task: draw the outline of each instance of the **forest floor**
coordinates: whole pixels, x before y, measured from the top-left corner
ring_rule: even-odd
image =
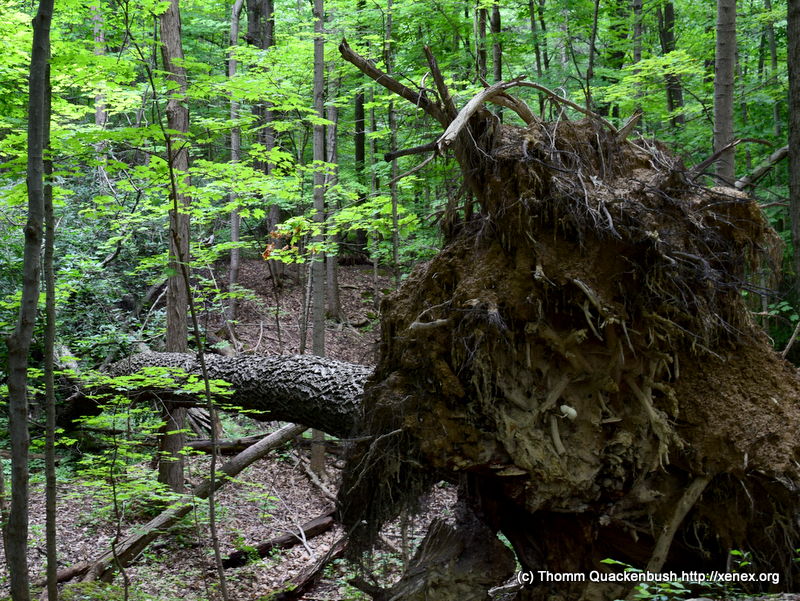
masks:
[[[335,493],[342,459],[335,453],[328,453],[325,490],[309,478],[307,465],[308,445],[292,444],[255,463],[218,493],[218,522],[222,557],[285,534],[298,532],[301,524],[327,513],[333,505],[329,492]],[[199,503],[195,513],[153,543],[124,573],[130,583],[131,601],[216,600],[221,598],[217,589],[206,503]],[[125,505],[119,524],[97,485],[70,471],[68,460],[60,465],[58,524],[59,568],[63,568],[96,558],[109,549],[115,537],[123,537],[145,523],[155,514],[145,512],[135,501]],[[300,350],[303,289],[298,279],[289,276],[282,287],[275,291],[266,262],[248,259],[242,266],[241,284],[255,293],[241,304],[236,336],[244,351],[262,354],[292,354]],[[375,283],[370,267],[354,266],[340,269],[342,321],[327,321],[326,355],[341,360],[369,365],[375,362],[379,337],[379,320],[373,299]],[[338,526],[325,533],[238,568],[225,570],[231,601],[260,601],[286,589],[287,583],[321,559],[344,534]],[[456,490],[443,484],[422,501],[422,514],[389,524],[381,536],[381,547],[369,567],[384,587],[399,575],[433,518],[452,516]],[[347,583],[356,573],[343,559],[330,563],[321,582],[301,599],[308,601],[345,601],[370,598]],[[34,581],[42,580],[45,554],[43,473],[34,471],[31,502],[30,562]],[[239,415],[225,417],[223,438],[234,438],[277,429],[277,423],[263,424]],[[187,479],[194,485],[208,473],[209,456],[191,456],[187,463]],[[207,330],[222,331],[219,315],[205,314]],[[392,289],[392,279],[382,274],[377,281],[381,295]],[[0,599],[8,594],[7,573],[0,568]],[[784,595],[769,598],[780,601],[799,601],[800,595]],[[6,563],[0,547],[0,567]],[[101,599],[95,596],[75,599]]]
[[[327,513],[334,505],[324,490],[310,480],[306,468],[307,445],[292,444],[255,463],[217,494],[217,517],[222,555],[249,548],[286,533],[297,533],[301,524]],[[219,599],[205,502],[200,503],[193,515],[156,541],[125,571],[131,587],[131,600],[173,601]],[[118,531],[111,506],[95,484],[70,472],[68,460],[60,467],[57,536],[60,569],[96,558],[109,549],[115,536],[123,537],[153,517],[134,502],[125,505]],[[253,297],[241,302],[236,336],[244,351],[270,355],[297,353],[300,347],[303,294],[299,280],[290,274],[275,291],[267,264],[261,259],[242,262],[241,285],[255,292]],[[342,267],[339,275],[343,321],[327,321],[326,353],[330,358],[370,365],[375,361],[379,333],[372,269],[367,266]],[[231,601],[257,601],[286,588],[286,583],[320,559],[343,534],[338,526],[325,533],[240,568],[226,569]],[[440,487],[424,504],[424,514],[389,526],[381,537],[384,545],[372,570],[386,579],[396,575],[425,532],[431,518],[448,514],[456,496],[450,487]],[[30,563],[34,582],[43,579],[45,551],[43,473],[34,471],[30,511]],[[334,601],[369,598],[346,582],[355,574],[339,559],[329,565],[321,582],[302,599]],[[227,416],[223,438],[233,438],[275,430],[279,423],[263,424],[242,416]],[[207,474],[209,457],[196,455],[188,459],[187,478],[194,485]],[[327,490],[335,493],[341,459],[331,452],[327,460]],[[205,326],[212,331],[222,329],[218,316],[207,314]],[[377,281],[381,295],[391,289],[391,279],[382,274]],[[0,598],[8,594],[7,573],[0,569]],[[0,547],[0,567],[6,564]]]

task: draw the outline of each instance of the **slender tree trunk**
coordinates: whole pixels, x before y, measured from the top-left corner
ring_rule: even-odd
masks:
[[[366,191],[368,184],[365,177],[366,157],[366,141],[365,98],[363,88],[359,86],[354,98],[354,158],[357,183]],[[366,230],[357,230],[354,234],[357,253],[366,252],[368,243]],[[366,35],[362,17],[365,7],[365,0],[357,0],[358,17],[357,30],[360,36]],[[359,206],[367,200],[367,193],[360,193],[358,201]],[[359,72],[359,80],[363,82],[365,77]]]
[[[170,220],[170,274],[167,291],[167,329],[165,349],[170,352],[186,352],[188,344],[188,287],[181,271],[181,264],[186,264],[188,270],[190,227],[188,209],[190,198],[181,192],[189,165],[187,141],[184,136],[189,130],[189,115],[186,101],[187,81],[181,37],[181,23],[178,0],[170,0],[170,4],[160,18],[160,31],[162,43],[162,57],[167,79],[178,86],[171,93],[166,109],[168,129],[179,134],[166,134],[167,157],[169,170]],[[166,405],[164,412],[166,434],[161,437],[159,471],[159,481],[178,493],[184,491],[184,472],[181,451],[185,443],[184,429],[186,409],[180,407]]]
[[[94,5],[90,8],[93,27],[94,44],[93,55],[102,57],[105,53],[105,39],[103,26],[104,22],[100,5]],[[104,95],[98,94],[95,98],[95,125],[99,128],[105,128],[108,120],[108,113],[106,108]],[[98,161],[97,174],[98,180],[101,188],[108,185],[108,179],[105,167],[105,155],[102,160]],[[102,141],[95,144],[95,149],[99,159],[103,152],[106,144]]]
[[[537,8],[540,27],[542,34],[542,42],[541,46],[543,63],[545,72],[549,70],[550,58],[547,43],[547,28],[544,14],[545,0],[538,0]]]
[[[25,231],[22,294],[17,324],[12,334],[7,338],[8,354],[8,403],[12,469],[11,480],[11,499],[7,528],[7,544],[5,552],[10,575],[10,591],[13,601],[26,601],[30,600],[27,554],[28,530],[28,449],[29,443],[27,386],[28,358],[36,317],[39,297],[40,257],[43,233],[45,195],[44,184],[44,162],[43,157],[49,120],[47,96],[49,88],[50,29],[53,10],[53,0],[41,0],[33,24],[34,29],[29,84],[28,119],[28,164],[27,169],[28,215]]]
[[[313,337],[312,342],[313,353],[318,356],[325,356],[325,274],[324,253],[318,251],[311,259]],[[324,7],[323,0],[314,0],[313,8],[314,16],[314,62],[313,95],[315,113],[321,119],[325,117],[324,104]],[[325,126],[316,123],[313,127],[313,150],[314,160],[317,164],[314,171],[314,221],[321,230],[312,241],[317,244],[322,244],[324,237],[323,227],[325,215],[325,172],[318,164],[325,161]],[[312,433],[313,440],[311,458],[313,471],[318,474],[324,473],[324,433],[315,429]]]
[[[493,77],[493,82],[498,82],[502,81],[502,51],[501,30],[501,16],[499,3],[496,2],[492,7],[490,23],[490,29],[492,36]]]
[[[778,69],[778,60],[777,45],[773,20],[768,20],[765,25],[767,42],[770,56],[770,76],[773,78],[777,77]],[[781,103],[774,101],[773,106],[774,134],[776,137],[780,137],[782,128],[780,107]],[[771,0],[765,0],[764,7],[770,13],[773,9]]]
[[[594,0],[594,5],[593,20],[588,53],[588,64],[586,72],[586,87],[585,91],[586,101],[586,109],[593,110],[592,93],[592,80],[594,76],[594,68],[596,49],[596,44],[597,38],[600,0]]]
[[[393,158],[391,162],[391,169],[390,192],[392,212],[392,264],[395,286],[399,285],[400,278],[399,263],[399,231],[398,190],[397,181],[399,174],[399,170],[397,158]],[[393,63],[394,55],[391,43],[393,32],[393,0],[387,0],[387,10],[384,53],[384,60],[389,74],[393,74]],[[397,119],[394,101],[390,100],[388,110],[388,115],[390,135],[390,152],[394,155],[397,149]],[[486,18],[486,9],[480,9],[483,16],[483,59],[482,70],[484,79],[486,72],[485,32]]]
[[[248,28],[246,39],[252,45],[263,50],[267,50],[275,45],[275,39],[274,0],[247,0]],[[258,123],[255,135],[256,141],[263,146],[267,154],[274,149],[276,142],[276,134],[272,124],[274,120],[274,114],[271,103],[267,101],[261,101],[254,104],[252,111]],[[266,223],[266,229],[270,234],[281,220],[281,211],[279,206],[273,204],[269,208],[269,212]],[[284,273],[284,264],[279,261],[271,261],[270,269],[274,279],[273,283],[278,284]],[[267,174],[271,173],[274,167],[272,161],[268,160],[256,160],[254,166]],[[273,238],[270,243],[277,245],[281,244],[281,240]]]
[[[684,107],[682,86],[677,75],[668,72],[665,76],[665,83],[667,106],[670,115],[670,122],[673,129],[685,123],[685,115],[681,112],[676,112]],[[663,55],[675,50],[675,15],[674,4],[670,1],[666,1],[662,7],[658,7],[659,33]]]
[[[48,155],[44,159],[44,173],[46,181],[44,191],[45,242],[43,270],[45,286],[45,313],[46,319],[44,347],[44,368],[46,415],[45,458],[45,493],[46,583],[48,601],[56,601],[58,597],[57,576],[58,564],[56,538],[57,495],[55,459],[56,407],[54,372],[55,368],[56,309],[56,295],[54,265],[55,225],[53,205],[53,192],[51,182],[53,171],[52,157]],[[46,97],[46,115],[44,139],[45,152],[50,152],[50,121],[52,97],[48,72],[48,85]]]
[[[240,264],[240,250],[238,246],[240,239],[240,229],[241,219],[238,209],[234,208],[231,213],[230,221],[232,249],[230,258],[228,284],[229,291],[232,295],[229,300],[227,315],[228,322],[236,321],[237,300],[234,294],[238,285]],[[237,69],[237,61],[234,54],[235,48],[238,44],[241,12],[245,0],[236,0],[231,11],[230,42],[231,50],[229,54],[227,70],[229,79],[234,79]],[[231,163],[238,163],[241,157],[241,131],[237,124],[239,117],[239,102],[234,98],[236,92],[232,92],[232,97],[230,103],[230,115],[233,125],[231,132]],[[236,202],[236,194],[231,192],[230,200],[232,204]]]
[[[338,150],[337,146],[338,112],[336,105],[331,103],[326,109],[326,119],[332,123],[327,126],[326,161],[330,166],[330,171],[325,186],[326,191],[332,186],[336,185],[338,181]],[[325,261],[327,282],[326,284],[327,314],[337,321],[343,321],[340,299],[338,277],[339,273],[338,264],[338,254],[328,254]],[[330,242],[338,246],[340,237],[336,234],[331,237]],[[335,97],[335,92],[331,92],[331,96]],[[330,209],[341,208],[337,206]]]
[[[795,280],[795,292],[800,296],[800,0],[788,0],[787,7],[787,26],[788,42],[787,55],[789,82],[789,102],[788,106],[789,124],[789,188],[794,270]]]
[[[480,79],[486,79],[487,73],[487,49],[486,42],[487,20],[487,10],[484,8],[477,8],[476,21],[476,39],[477,57],[478,58],[477,65],[478,75]]]
[[[734,80],[736,49],[736,0],[717,0],[717,17],[714,92],[714,151],[719,152],[733,141],[734,129]],[[722,184],[731,186],[735,180],[735,148],[730,148],[722,153],[716,165],[716,174]]]
[[[640,62],[642,58],[642,41],[643,25],[642,20],[643,0],[633,0],[632,5],[632,9],[634,21],[633,28],[633,63],[635,64]]]
[[[529,0],[529,17],[531,34],[533,42],[537,77],[541,79],[543,74],[542,65],[542,54],[540,44],[540,37],[538,31],[535,0]]]

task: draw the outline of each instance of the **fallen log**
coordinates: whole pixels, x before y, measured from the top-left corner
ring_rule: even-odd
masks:
[[[230,395],[224,397],[224,405],[236,411],[245,412],[258,419],[301,423],[340,438],[350,436],[354,431],[361,415],[361,394],[373,368],[310,355],[280,356],[246,356],[226,357],[215,355],[205,355],[209,379],[226,381],[230,386]],[[138,373],[141,369],[163,367],[179,370],[187,376],[201,377],[201,371],[196,356],[190,354],[149,352],[134,355],[109,366],[108,372],[112,376],[128,376]],[[156,395],[176,404],[196,402],[197,394],[181,390],[181,376],[174,378],[166,378],[157,384],[148,383],[132,391],[126,390],[126,394],[139,396]],[[100,387],[115,391],[114,381],[103,383]],[[127,383],[128,388],[135,387],[136,383]]]
[[[108,551],[92,561],[80,564],[80,568],[62,572],[65,580],[82,575],[81,581],[101,580],[109,583],[113,578],[115,571],[130,564],[149,544],[191,511],[197,500],[207,498],[212,489],[212,483],[208,479],[193,489],[191,494],[185,495],[158,516],[142,527],[135,529],[134,533],[115,545],[116,552]],[[290,424],[264,438],[223,465],[220,469],[213,483],[213,489],[218,490],[243,470],[275,448],[290,440],[306,429],[305,426]]]
[[[332,561],[342,556],[344,552],[346,540],[344,537],[335,542],[329,551],[318,560],[289,581],[285,583],[283,591],[270,597],[274,601],[295,601],[301,597],[315,586],[321,578],[327,565]]]
[[[298,532],[292,532],[273,538],[250,549],[235,551],[223,560],[223,567],[227,569],[244,566],[256,557],[263,558],[270,554],[274,549],[288,549],[304,541],[315,537],[329,530],[334,525],[333,510],[324,514],[305,523],[300,527]]]

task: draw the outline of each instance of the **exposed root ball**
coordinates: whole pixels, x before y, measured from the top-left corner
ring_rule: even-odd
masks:
[[[753,201],[735,191],[703,188],[689,182],[679,161],[656,143],[621,141],[589,121],[536,124],[527,129],[498,125],[484,154],[475,152],[467,180],[481,208],[478,216],[453,228],[445,250],[417,270],[384,307],[382,359],[366,399],[366,427],[377,439],[356,445],[342,486],[342,515],[368,542],[381,523],[412,502],[437,477],[457,482],[488,525],[505,532],[525,568],[597,570],[600,558],[611,557],[646,566],[663,529],[674,525],[675,535],[667,565],[720,565],[730,548],[751,548],[755,556],[792,579],[791,550],[799,545],[796,521],[800,415],[797,377],[774,353],[752,324],[740,297],[747,270],[776,248],[776,238]],[[711,480],[681,525],[674,524],[674,505],[698,476]],[[764,532],[770,529],[782,542],[779,552]]]

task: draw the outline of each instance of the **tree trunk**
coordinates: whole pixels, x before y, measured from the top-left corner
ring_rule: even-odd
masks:
[[[181,21],[178,0],[171,0],[166,10],[160,17],[160,29],[162,45],[162,58],[168,81],[172,82],[177,86],[170,94],[166,109],[168,129],[178,134],[165,134],[169,175],[169,194],[171,203],[169,233],[170,276],[168,280],[166,321],[167,329],[165,347],[168,352],[186,352],[188,343],[188,301],[189,291],[182,273],[182,264],[188,269],[189,258],[190,227],[188,209],[191,199],[181,190],[188,184],[186,180],[189,164],[188,141],[185,136],[189,130],[189,114],[186,102],[187,82],[181,36]],[[164,434],[161,438],[159,468],[159,481],[178,493],[184,490],[184,464],[181,452],[184,445],[185,409],[166,405],[162,413],[165,423]]]
[[[682,86],[677,75],[668,72],[665,76],[667,107],[670,114],[670,122],[673,128],[681,126],[685,123],[685,115],[681,112],[675,113],[684,107]],[[658,8],[659,32],[661,42],[662,54],[667,54],[675,50],[675,13],[673,1],[666,1],[663,6]]]
[[[788,0],[787,11],[787,26],[788,44],[787,55],[789,82],[789,95],[788,104],[789,126],[788,138],[789,154],[789,193],[795,285],[795,293],[800,296],[800,0]]]
[[[27,554],[28,532],[28,448],[29,444],[27,382],[29,351],[36,319],[39,298],[40,256],[43,234],[45,193],[44,186],[44,153],[49,120],[48,107],[50,44],[50,28],[53,11],[53,0],[41,0],[33,23],[34,31],[30,69],[28,111],[28,156],[27,170],[28,216],[24,231],[25,235],[23,262],[23,286],[17,323],[13,332],[6,340],[8,348],[8,397],[9,435],[11,447],[11,499],[6,532],[7,545],[5,553],[10,575],[10,591],[14,601],[26,601],[30,598]]]
[[[399,283],[400,279],[399,252],[399,219],[398,204],[399,200],[398,185],[399,168],[397,158],[393,157],[391,161],[390,179],[389,184],[392,215],[392,271],[396,287]],[[387,0],[387,15],[385,28],[384,61],[388,73],[393,72],[394,62],[394,51],[392,47],[393,31],[393,0]],[[390,100],[388,110],[388,122],[390,133],[390,146],[389,150],[392,155],[397,151],[397,116],[393,101]],[[484,77],[486,68],[485,59],[485,21],[486,13],[485,9],[481,9],[483,14],[484,61],[483,65]]]
[[[360,413],[361,395],[372,368],[309,355],[281,356],[247,356],[227,357],[216,355],[205,355],[210,378],[223,380],[231,384],[232,396],[225,401],[231,406],[255,411],[254,417],[263,420],[278,420],[304,424],[340,438],[351,436],[355,432]],[[156,366],[178,368],[194,376],[201,376],[201,371],[195,355],[175,353],[141,353],[113,364],[108,368],[111,375],[130,375],[147,366]],[[146,397],[156,395],[187,404],[204,402],[193,395],[152,388],[140,390],[131,396]]]
[[[314,253],[311,258],[312,317],[313,329],[312,349],[314,354],[320,357],[325,356],[325,254],[319,251]],[[312,244],[323,245],[325,238],[324,230],[326,170],[319,165],[326,160],[325,151],[325,126],[320,123],[313,125],[313,156],[316,163],[313,179],[314,221],[319,230],[312,240]],[[313,96],[315,113],[321,119],[325,118],[324,99],[325,74],[324,51],[324,0],[314,0],[313,6],[314,20],[314,61]],[[322,431],[314,429],[312,433],[311,468],[314,473],[321,475],[325,472],[324,435]]]
[[[477,72],[479,80],[485,80],[487,75],[487,49],[486,42],[487,20],[487,9],[481,8],[479,3],[476,12],[476,32],[477,64]]]
[[[535,0],[529,0],[529,16],[530,28],[533,41],[535,58],[535,64],[537,77],[540,81],[543,75],[542,62],[542,55],[540,43],[540,37],[537,30],[538,28],[537,24]]]
[[[718,152],[733,142],[734,130],[734,78],[736,58],[736,0],[717,0],[717,11],[716,42],[714,89],[714,151]],[[735,180],[735,148],[730,148],[722,153],[716,164],[716,175],[722,185],[732,186]]]
[[[326,285],[327,315],[332,319],[338,322],[344,321],[340,302],[338,256],[340,249],[339,234],[329,235],[329,244],[337,246],[337,252],[326,256]],[[326,108],[326,118],[331,124],[326,127],[326,161],[329,165],[329,171],[326,177],[325,191],[338,184],[338,147],[337,143],[338,121],[339,110],[333,103]],[[338,206],[329,208],[329,213],[342,207]],[[331,92],[331,96],[335,97],[335,92]]]
[[[492,36],[493,79],[494,83],[502,80],[502,50],[501,29],[501,23],[500,4],[497,2],[493,4],[490,22],[490,28]]]
[[[52,156],[46,156],[44,162],[44,175],[46,181],[44,191],[45,242],[43,269],[45,288],[45,314],[46,320],[44,350],[44,369],[46,416],[45,441],[45,509],[46,573],[48,601],[56,601],[58,597],[57,584],[58,555],[57,550],[57,491],[55,446],[56,424],[55,362],[56,326],[56,289],[54,260],[55,250],[55,231],[56,227],[53,206],[53,192],[52,185],[53,165]],[[50,124],[52,93],[49,83],[50,77],[48,72],[45,114],[44,148],[50,153]]]
[[[240,262],[240,249],[238,245],[240,238],[240,229],[241,219],[238,209],[234,208],[231,212],[230,222],[231,232],[231,241],[234,246],[231,250],[228,279],[228,290],[232,295],[229,300],[226,319],[230,322],[236,321],[237,300],[235,293],[238,285]],[[244,0],[236,0],[231,10],[230,43],[232,49],[228,58],[227,74],[230,80],[235,77],[237,69],[237,61],[233,53],[238,44],[241,12],[244,4]],[[233,123],[230,141],[231,163],[238,163],[241,155],[241,131],[237,124],[239,117],[239,102],[232,97],[230,103],[230,116]],[[230,196],[231,203],[236,203],[236,194],[232,192]]]
[[[248,43],[260,49],[265,50],[272,48],[275,44],[274,0],[247,0],[248,26],[246,39]],[[271,103],[267,100],[254,103],[252,111],[258,125],[255,132],[255,140],[263,146],[267,154],[276,147],[276,133],[272,125],[275,118]],[[266,222],[266,230],[269,235],[275,230],[275,226],[281,221],[281,211],[279,206],[273,204],[269,208],[269,212]],[[270,261],[270,270],[273,275],[274,283],[279,284],[284,272],[285,264],[279,261]],[[255,159],[254,166],[269,175],[275,166],[270,160]],[[277,238],[271,238],[271,243],[277,245],[283,243]]]
[[[773,79],[778,76],[778,57],[774,23],[771,19],[765,23],[765,27],[767,42],[770,58],[770,75]],[[781,103],[774,101],[773,106],[774,134],[776,137],[780,137],[782,128],[781,109],[780,110]],[[766,11],[771,12],[773,7],[771,0],[765,0],[764,5]]]

